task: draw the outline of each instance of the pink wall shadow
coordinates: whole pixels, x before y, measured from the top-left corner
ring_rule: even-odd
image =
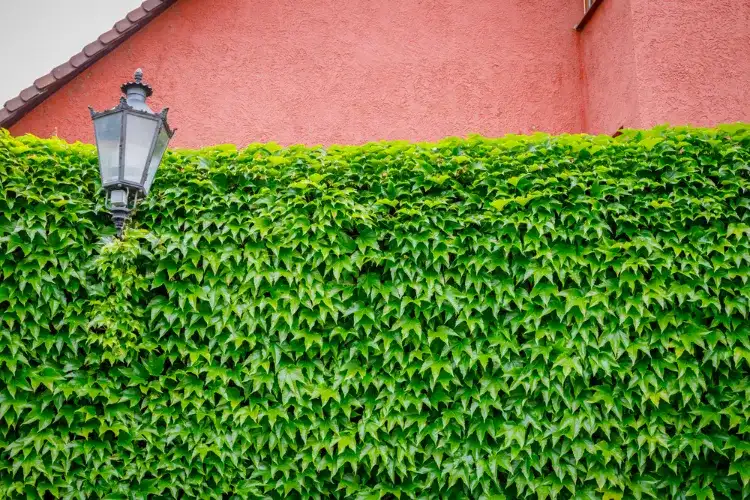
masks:
[[[659,1],[646,0],[605,0],[581,34],[582,57],[584,70],[585,129],[590,132],[613,133],[618,127],[647,128],[659,124],[711,126],[719,123],[750,120],[750,2],[715,3],[702,0]]]

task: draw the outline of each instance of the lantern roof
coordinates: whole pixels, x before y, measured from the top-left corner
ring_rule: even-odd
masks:
[[[98,112],[89,105],[89,109],[92,119],[94,119],[114,113],[125,111],[138,114],[139,113],[154,117],[160,118],[163,124],[165,130],[169,138],[173,136],[176,129],[172,129],[169,125],[167,119],[168,107],[163,108],[160,112],[156,112],[151,109],[146,102],[146,99],[153,94],[153,90],[151,86],[143,81],[143,70],[139,67],[134,73],[134,77],[132,81],[125,82],[121,86],[121,90],[125,95],[121,96],[118,104],[113,108]]]

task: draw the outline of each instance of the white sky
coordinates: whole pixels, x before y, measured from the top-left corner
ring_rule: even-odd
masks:
[[[109,29],[129,12],[141,4],[143,0],[0,0],[0,106],[30,85],[38,78],[64,62]]]

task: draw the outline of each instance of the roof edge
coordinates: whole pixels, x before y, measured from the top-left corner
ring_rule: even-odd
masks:
[[[113,50],[179,0],[145,0],[141,5],[129,13],[121,20],[114,24],[113,28],[101,35],[95,40],[87,45],[78,53],[74,55],[67,61],[36,80],[31,86],[21,91],[18,96],[7,101],[0,110],[0,128],[9,128],[55,92]]]

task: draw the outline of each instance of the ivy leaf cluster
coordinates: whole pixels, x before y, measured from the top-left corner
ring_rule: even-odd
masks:
[[[168,151],[150,194],[138,207],[122,240],[117,239],[101,195],[95,147],[0,132],[0,496],[18,498],[298,498],[747,498],[750,494],[750,190],[750,126],[740,124],[709,129],[671,128],[626,132],[616,138],[578,135],[449,138],[436,143],[383,142],[357,146],[306,147],[256,143],[240,151],[230,146]]]

